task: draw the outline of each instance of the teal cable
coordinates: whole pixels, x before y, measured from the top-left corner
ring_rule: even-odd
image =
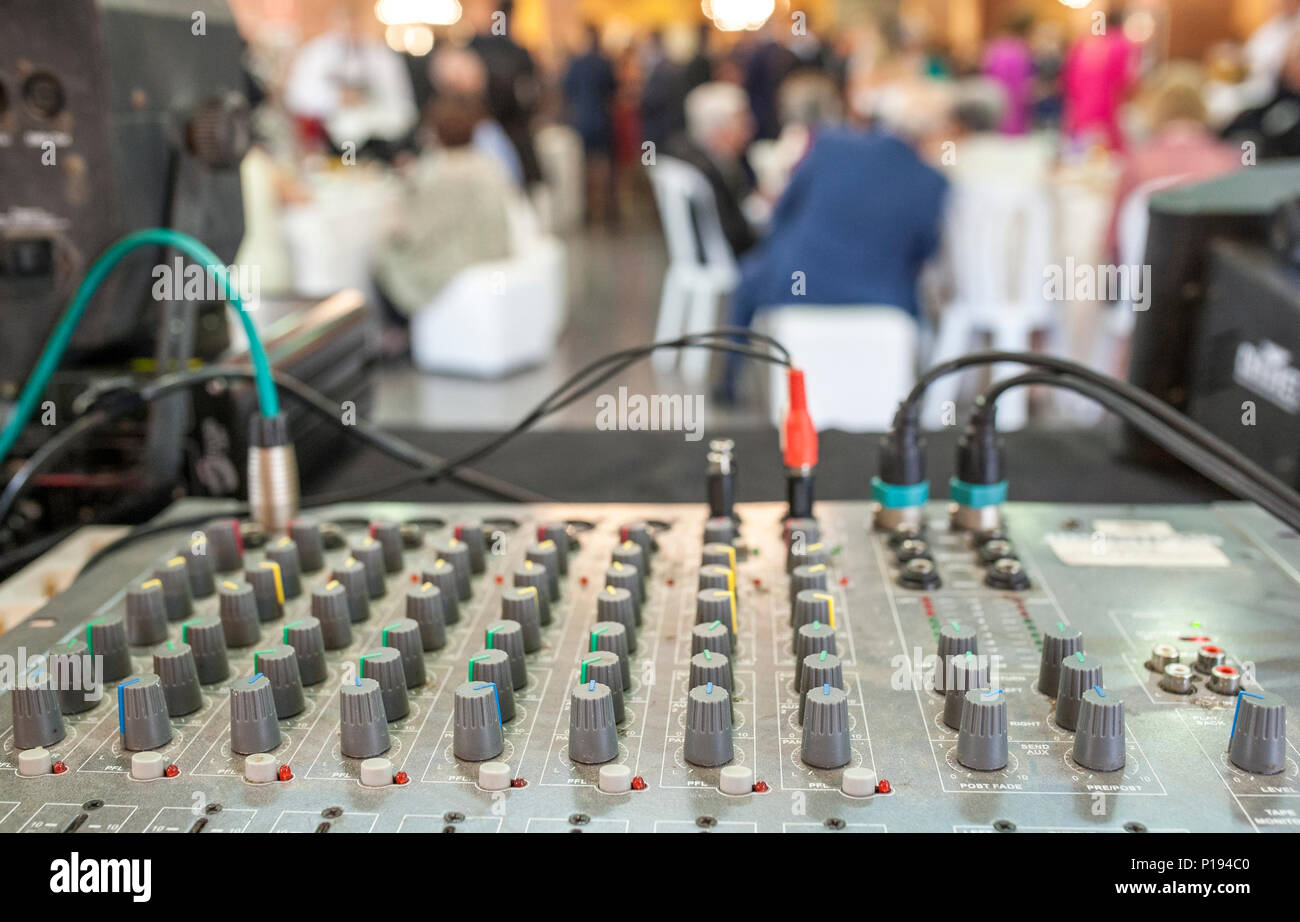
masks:
[[[238,293],[231,287],[226,269],[217,256],[205,245],[190,235],[169,228],[148,228],[127,234],[107,249],[89,269],[47,343],[31,376],[25,384],[13,412],[0,433],[0,463],[7,457],[36,408],[74,333],[88,304],[101,284],[127,254],[143,246],[165,246],[178,250],[207,269],[217,281],[227,301],[241,321],[248,340],[260,409],[263,416],[270,417],[279,414],[279,402],[269,362],[259,336]]]

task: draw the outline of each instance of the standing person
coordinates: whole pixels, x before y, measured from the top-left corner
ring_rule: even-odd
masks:
[[[755,135],[758,140],[770,140],[776,138],[780,130],[778,107],[778,95],[780,85],[790,73],[800,66],[799,58],[777,37],[783,27],[774,15],[764,27],[761,40],[750,55],[745,65],[744,88],[748,94],[755,123]]]
[[[1136,80],[1139,61],[1138,49],[1123,34],[1123,12],[1113,8],[1106,22],[1104,34],[1089,34],[1077,40],[1068,52],[1063,68],[1062,79],[1065,103],[1065,132],[1075,141],[1101,140],[1111,150],[1121,150],[1124,144],[1117,114],[1128,92]]]
[[[570,122],[582,139],[585,157],[587,220],[591,221],[597,214],[603,214],[612,225],[617,219],[617,202],[614,194],[612,157],[614,138],[612,106],[618,87],[612,64],[601,52],[599,32],[593,24],[586,28],[586,49],[572,60],[562,82]]]
[[[1006,135],[1020,135],[1029,131],[1035,72],[1034,62],[1027,40],[1033,21],[1030,15],[1022,13],[1012,17],[1004,34],[992,40],[986,48],[983,63],[983,73],[1002,87],[1004,98],[1000,129]]]
[[[542,174],[531,131],[531,122],[538,106],[539,92],[535,64],[530,53],[509,36],[509,26],[514,0],[466,0],[466,13],[475,33],[468,43],[469,49],[482,58],[488,73],[488,109],[493,118],[502,126],[519,156],[526,185],[542,182]]]
[[[684,103],[686,93],[682,70],[667,56],[661,32],[655,31],[648,36],[645,45],[643,71],[645,75],[640,102],[641,121],[644,138],[659,148],[680,133],[685,126]]]

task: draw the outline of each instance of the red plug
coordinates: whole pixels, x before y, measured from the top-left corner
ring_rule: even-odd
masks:
[[[818,464],[818,438],[816,429],[808,412],[804,374],[802,370],[791,367],[788,371],[788,401],[782,427],[781,440],[785,467],[791,470],[811,469]]]

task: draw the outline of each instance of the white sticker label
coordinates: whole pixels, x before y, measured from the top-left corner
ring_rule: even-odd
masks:
[[[1215,536],[1172,532],[1166,533],[1127,533],[1125,528],[1118,532],[1099,529],[1091,534],[1076,532],[1052,533],[1047,536],[1047,542],[1060,561],[1067,566],[1089,566],[1203,569],[1229,567],[1231,562],[1219,547],[1220,539]]]

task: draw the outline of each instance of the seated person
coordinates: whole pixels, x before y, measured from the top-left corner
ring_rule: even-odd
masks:
[[[745,157],[745,151],[753,136],[752,118],[744,91],[732,84],[706,83],[691,91],[685,99],[687,131],[669,142],[664,153],[693,165],[703,173],[713,189],[723,232],[734,254],[739,257],[753,246],[756,238],[744,211],[744,202],[754,190],[754,176]]]
[[[892,305],[917,318],[920,313],[917,284],[923,265],[937,250],[947,181],[902,138],[882,130],[829,129],[819,133],[775,209],[769,235],[742,263],[740,281],[728,311],[728,324],[749,327],[760,309],[788,305]],[[727,377],[719,398],[734,399],[737,363],[729,361]]]
[[[411,170],[405,207],[378,251],[374,268],[375,280],[388,329],[385,336],[385,353],[399,354],[405,351],[404,336],[391,334],[391,327],[404,332],[409,316],[427,305],[459,271],[479,263],[507,258],[512,255],[512,216],[517,208],[527,207],[510,178],[493,159],[472,145],[475,127],[483,111],[481,99],[443,93],[433,102],[432,121],[439,148],[421,157]]]
[[[430,82],[435,99],[438,94],[450,94],[470,98],[480,98],[486,101],[488,89],[488,73],[482,59],[471,51],[455,48],[447,48],[434,53],[429,63]],[[523,166],[517,151],[501,124],[491,117],[485,102],[482,115],[475,125],[472,143],[474,147],[496,160],[505,172],[522,188],[524,179]]]

